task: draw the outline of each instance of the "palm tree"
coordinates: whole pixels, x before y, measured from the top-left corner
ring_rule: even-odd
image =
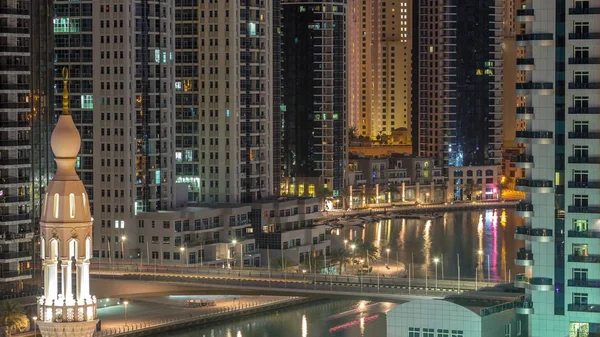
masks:
[[[346,249],[342,248],[342,249],[333,250],[330,257],[331,263],[337,265],[338,273],[341,274],[343,270],[345,265],[351,261],[352,253]]]
[[[441,185],[437,185],[437,187],[442,193],[442,202],[446,202],[447,201],[448,185],[446,180],[444,180]]]
[[[387,194],[389,193],[389,201],[387,202],[391,203],[392,202],[394,198],[394,194],[398,194],[400,192],[396,184],[388,184],[384,192]]]
[[[341,205],[342,210],[346,210],[349,203],[348,201],[350,197],[350,191],[349,187],[343,187],[339,192],[339,198],[341,199],[342,207]]]
[[[5,301],[2,306],[1,313],[2,323],[4,327],[6,336],[10,337],[14,332],[21,331],[25,329],[29,325],[29,321],[22,307],[16,303],[12,301]]]
[[[475,190],[475,186],[473,182],[469,180],[464,186],[463,189],[463,199],[467,198],[465,199],[471,200],[472,194],[473,194]]]
[[[331,197],[332,193],[328,188],[322,188],[318,190],[317,191],[316,195],[319,199],[320,207],[320,209],[324,209],[324,207],[325,201],[327,197]]]
[[[367,265],[371,262],[377,260],[379,257],[379,249],[370,242],[366,242],[362,241],[363,242],[356,243],[356,256],[359,260],[364,258]]]
[[[348,133],[349,141],[353,141],[357,139],[357,128],[355,127],[350,127],[348,131]]]
[[[363,190],[362,193],[366,201],[365,202],[366,204],[370,204],[375,193],[374,188],[372,185],[365,185]]]
[[[294,267],[295,265],[294,263],[289,260],[285,258],[279,258],[281,259],[274,260],[272,264],[272,267],[276,269],[280,269],[282,271],[288,270]]]

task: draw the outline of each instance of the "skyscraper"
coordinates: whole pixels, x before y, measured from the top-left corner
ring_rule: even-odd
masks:
[[[346,1],[327,0],[313,1],[281,1],[282,16],[283,48],[283,100],[285,108],[282,114],[283,159],[282,163],[284,175],[280,188],[281,194],[305,196],[314,196],[318,189],[326,189],[335,195],[344,185],[345,170],[348,164],[347,143],[347,88]]]
[[[525,7],[516,12],[517,21],[524,23],[523,31],[516,37],[517,46],[524,48],[523,57],[517,59],[517,69],[523,72],[524,81],[516,84],[516,94],[524,105],[517,107],[517,118],[525,122],[526,130],[516,132],[516,142],[526,144],[526,153],[518,158],[516,165],[526,169],[526,177],[516,181],[516,189],[527,192],[526,200],[517,207],[517,213],[525,218],[525,226],[517,228],[516,237],[525,241],[525,247],[517,252],[515,262],[525,267],[525,273],[517,277],[515,284],[526,289],[526,304],[520,309],[521,313],[530,315],[530,336],[594,336],[600,332],[600,317],[598,313],[600,268],[600,253],[598,217],[600,213],[600,166],[600,130],[598,126],[600,75],[598,60],[600,28],[597,17],[600,12],[600,1],[568,1],[564,0],[544,1],[526,1]]]
[[[173,207],[175,152],[174,132],[175,90],[174,8],[173,3],[155,0],[118,1],[110,4],[86,0],[77,2],[59,0],[55,2],[54,24],[56,63],[56,94],[60,94],[63,85],[61,69],[68,66],[70,73],[70,106],[73,119],[81,135],[82,144],[76,167],[89,194],[92,213],[97,224],[94,237],[97,257],[103,257],[123,255],[118,241],[128,227],[134,227],[136,213],[156,211]]]
[[[273,178],[281,172],[273,172],[273,54],[272,1],[246,1],[182,2],[177,4],[176,43],[177,49],[176,86],[177,136],[177,182],[188,183],[188,200],[195,202],[207,203],[230,202],[247,202],[268,196],[273,193]]]
[[[418,16],[418,43],[416,73],[418,78],[413,119],[418,118],[414,139],[418,142],[418,155],[434,157],[444,167],[458,167],[474,165],[500,165],[502,144],[502,75],[503,0],[479,0],[465,1],[441,0],[439,1],[418,1],[418,6],[415,10]]]
[[[411,142],[411,96],[412,12],[412,2],[407,0],[401,1],[370,1],[350,0],[348,6],[348,50],[350,63],[348,68],[349,78],[349,115],[350,125],[356,128],[358,136],[364,136],[374,139],[382,135],[391,135],[394,130],[401,131],[405,136],[396,141]]]
[[[39,220],[41,199],[48,181],[51,158],[47,139],[53,115],[52,97],[49,93],[53,84],[52,71],[52,37],[51,24],[52,10],[51,1],[33,0],[4,2],[0,9],[0,45],[2,52],[0,59],[0,148],[0,246],[0,279],[2,283],[0,291],[18,292],[22,287],[22,282],[17,282],[31,277],[32,259],[32,240],[36,226]]]

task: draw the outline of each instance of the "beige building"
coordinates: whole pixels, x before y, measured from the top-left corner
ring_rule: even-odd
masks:
[[[357,135],[376,139],[378,135],[392,136],[395,130],[402,131],[394,133],[401,136],[392,137],[391,142],[411,143],[411,65],[412,39],[412,1],[368,1],[350,0],[349,5],[348,17],[349,51],[349,96],[350,126],[357,128]]]

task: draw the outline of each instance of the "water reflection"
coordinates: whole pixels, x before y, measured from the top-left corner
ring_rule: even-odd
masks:
[[[385,249],[390,248],[390,256],[395,257],[407,267],[413,263],[411,271],[416,271],[416,277],[425,277],[426,272],[433,276],[435,266],[432,259],[436,257],[440,258],[440,266],[444,270],[440,277],[455,278],[458,273],[457,262],[460,258],[461,270],[461,278],[475,278],[476,271],[479,277],[487,279],[489,267],[490,277],[494,280],[508,280],[508,274],[514,275],[521,270],[514,263],[514,254],[524,243],[514,240],[515,227],[522,224],[523,220],[517,217],[513,209],[498,209],[484,211],[453,213],[447,213],[442,217],[433,220],[393,219],[367,225],[363,228],[355,226],[347,226],[340,231],[339,242],[345,238],[352,242],[356,239],[369,241],[380,248],[380,256],[385,259]]]

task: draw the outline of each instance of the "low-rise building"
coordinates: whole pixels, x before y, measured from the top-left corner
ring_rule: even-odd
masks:
[[[387,337],[415,337],[419,336],[430,337],[434,336],[443,337],[527,337],[527,316],[518,314],[517,309],[521,299],[511,296],[483,294],[479,292],[450,296],[441,300],[433,300],[427,299],[408,302],[399,305],[387,313]]]
[[[195,207],[188,207],[166,211],[137,213],[137,228],[129,228],[120,236],[102,236],[101,240],[103,247],[113,247],[107,250],[115,253],[110,257],[118,261],[123,260],[128,261],[137,259],[146,262],[161,264],[195,264],[221,266],[239,266],[242,260],[245,266],[260,266],[260,255],[256,249],[252,228],[248,217],[251,210],[250,205],[230,204],[217,204]],[[100,259],[110,259],[105,249],[94,251],[94,255]]]
[[[499,182],[501,166],[491,165],[488,166],[476,166],[454,167],[449,167],[448,170],[449,177],[448,182],[448,189],[452,195],[452,200],[493,200],[501,198],[500,180]]]
[[[319,198],[280,198],[278,199],[266,199],[258,201],[252,204],[250,222],[251,220],[257,246],[261,251],[264,260],[270,259],[272,261],[283,258],[295,265],[304,264],[311,260],[322,258],[330,253],[331,242],[326,237],[326,229],[325,225],[314,225],[323,215],[319,209]]]

